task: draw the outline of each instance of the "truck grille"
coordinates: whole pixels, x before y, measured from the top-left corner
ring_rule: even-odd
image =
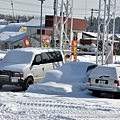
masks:
[[[10,82],[11,72],[11,71],[4,70],[0,70],[0,82]]]

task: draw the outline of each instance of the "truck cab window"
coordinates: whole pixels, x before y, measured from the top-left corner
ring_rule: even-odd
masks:
[[[45,63],[50,63],[51,62],[50,58],[47,53],[41,53],[42,61],[43,65]]]
[[[37,62],[41,62],[41,56],[39,55],[37,55],[35,61]]]
[[[33,65],[39,65],[41,62],[41,56],[40,55],[36,55],[34,61],[33,60]]]

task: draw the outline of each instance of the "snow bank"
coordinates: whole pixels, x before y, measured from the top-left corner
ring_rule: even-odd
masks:
[[[26,92],[35,92],[40,93],[42,91],[49,92],[47,93],[64,94],[69,93],[75,91],[82,91],[86,89],[87,88],[86,83],[88,79],[88,75],[86,74],[86,70],[88,66],[93,64],[94,63],[86,62],[69,62],[64,65],[53,70],[48,71],[42,81],[43,82],[39,82],[30,86]]]
[[[28,89],[27,92],[33,92],[33,91],[37,93],[42,92],[40,91],[44,91],[48,93],[48,92],[51,93],[52,92],[56,94],[64,94],[70,92],[72,92],[72,85],[65,84],[53,82],[49,82],[45,83],[41,83],[35,84],[29,87],[29,91]]]

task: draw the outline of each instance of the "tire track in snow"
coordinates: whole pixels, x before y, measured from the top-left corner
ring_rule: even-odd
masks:
[[[11,100],[13,101],[5,100],[7,101],[0,101],[0,119],[11,119],[26,120],[33,119],[35,118],[39,120],[43,119],[50,120],[50,119],[55,120],[61,120],[59,119],[66,120],[75,120],[93,118],[120,118],[120,108],[111,107],[104,105],[97,105],[97,103],[93,105],[93,104],[86,103],[85,100],[82,104],[82,102],[75,103],[75,101],[67,101],[49,100],[33,100],[29,99],[31,100],[26,100],[20,101],[22,100],[15,101]]]

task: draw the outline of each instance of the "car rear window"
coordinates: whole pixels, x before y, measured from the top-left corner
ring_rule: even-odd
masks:
[[[116,68],[114,67],[109,67],[101,66],[97,66],[92,72],[90,76],[94,77],[95,76],[96,77],[97,75],[97,77],[102,75],[107,76],[111,76],[116,77],[117,75]]]

